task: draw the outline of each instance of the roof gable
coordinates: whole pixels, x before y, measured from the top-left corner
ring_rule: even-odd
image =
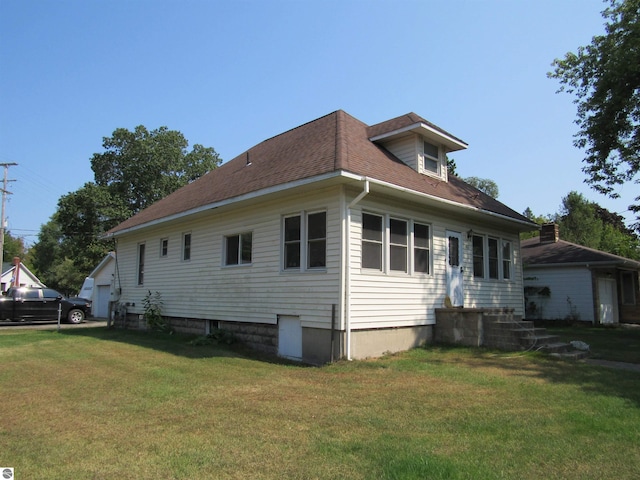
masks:
[[[107,232],[106,236],[116,235],[120,232],[183,215],[249,194],[267,193],[273,187],[285,187],[293,182],[320,177],[324,175],[348,173],[364,178],[372,179],[436,198],[500,215],[524,223],[530,223],[526,218],[501,203],[455,177],[450,176],[447,182],[420,174],[395,157],[383,147],[370,140],[372,134],[381,134],[392,129],[426,121],[413,113],[370,127],[341,110],[327,115],[266,140],[157,202]]]

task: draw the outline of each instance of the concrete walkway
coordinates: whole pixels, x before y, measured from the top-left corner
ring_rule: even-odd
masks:
[[[600,366],[610,368],[621,369],[625,370],[634,371],[640,373],[640,364],[637,364],[621,362],[612,361],[595,359],[585,359],[584,362],[591,365]]]
[[[55,330],[59,327],[56,320],[51,322],[34,322],[30,323],[20,322],[0,322],[0,330],[5,329],[9,330],[22,329],[49,330]],[[107,320],[99,318],[90,318],[79,324],[60,323],[60,329],[66,329],[89,328],[107,326]]]

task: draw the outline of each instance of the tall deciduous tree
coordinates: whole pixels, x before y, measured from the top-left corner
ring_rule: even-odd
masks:
[[[463,178],[465,182],[471,185],[495,199],[499,196],[499,189],[497,185],[493,180],[489,179],[481,178],[472,176],[472,177]]]
[[[115,130],[111,137],[103,138],[104,152],[94,154],[91,159],[91,167],[94,173],[94,182],[87,182],[83,187],[59,198],[57,210],[49,223],[42,228],[39,240],[34,246],[34,263],[43,280],[65,291],[79,289],[84,278],[113,246],[98,239],[102,233],[151,204],[215,168],[222,162],[215,149],[196,144],[189,152],[187,142],[182,133],[162,127],[151,131],[140,125],[133,132],[122,128]]]
[[[150,131],[143,126],[139,126],[133,131],[121,128],[115,130],[111,137],[103,137],[103,146],[106,152],[94,154],[91,160],[91,167],[95,176],[95,183],[101,187],[106,187],[113,197],[123,199],[129,215],[135,214],[142,209],[220,165],[221,159],[213,148],[195,144],[191,151],[187,151],[188,143],[182,133],[163,127]]]
[[[577,53],[567,53],[563,59],[557,59],[553,62],[554,70],[547,75],[561,82],[560,90],[576,95],[578,132],[573,143],[579,148],[586,148],[583,171],[587,174],[586,182],[598,191],[614,198],[620,197],[616,187],[627,182],[640,183],[636,176],[640,167],[640,0],[610,0],[610,7],[601,12],[606,21],[604,35],[594,36],[590,45],[578,48]],[[640,212],[640,195],[629,208],[633,211]],[[640,222],[635,226],[640,231]]]

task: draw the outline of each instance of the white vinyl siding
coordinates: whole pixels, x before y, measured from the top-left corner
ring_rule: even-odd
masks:
[[[453,219],[448,215],[423,206],[391,201],[387,198],[379,200],[373,192],[351,209],[351,217],[345,218],[345,208],[360,191],[351,191],[343,198],[342,187],[333,187],[271,201],[247,202],[246,207],[225,208],[129,233],[118,238],[119,287],[123,292],[117,302],[135,304],[127,308],[131,314],[142,314],[142,300],[146,291],[159,292],[164,300],[164,315],[183,318],[276,324],[278,315],[298,316],[303,327],[330,328],[332,305],[337,307],[336,328],[345,328],[344,318],[340,316],[342,281],[350,282],[349,305],[351,328],[356,329],[415,326],[435,323],[435,309],[443,307],[446,288],[445,233],[447,229],[457,231],[480,230],[481,226]],[[512,282],[473,282],[471,241],[464,235],[463,259],[465,288],[464,305],[470,307],[513,307],[517,314],[524,314],[518,233],[488,230],[484,231],[489,235],[510,241],[512,250]],[[326,212],[326,268],[283,270],[283,218],[296,212]],[[389,218],[407,222],[407,272],[389,270],[388,251],[384,253],[385,271],[362,268],[362,211],[375,213],[382,217],[385,231],[389,228]],[[252,263],[241,268],[225,267],[225,237],[252,232]],[[415,224],[428,226],[428,241],[422,245],[429,262],[429,273],[415,271],[413,256],[418,245],[413,235]],[[182,245],[183,232],[191,233],[191,261],[183,262],[181,248],[169,248],[167,258],[160,257],[161,239],[166,238],[170,245]],[[146,243],[144,288],[136,287],[137,249],[140,243]],[[341,223],[344,219],[347,230],[349,270],[343,276],[340,269],[343,253]],[[389,249],[388,237],[384,249]]]
[[[524,286],[529,290],[533,287],[537,289],[547,287],[550,295],[528,295],[527,302],[535,302],[536,314],[532,317],[551,320],[567,318],[571,314],[577,314],[580,321],[594,321],[594,303],[591,271],[585,267],[566,267],[544,268],[528,267],[525,273]]]
[[[352,209],[350,233],[351,323],[352,329],[382,328],[430,324],[435,324],[435,308],[443,308],[446,291],[446,229],[467,232],[470,228],[479,229],[479,225],[455,222],[446,216],[429,212],[428,217],[419,207],[414,210],[400,203],[377,203],[369,196],[362,201],[359,209]],[[426,255],[431,257],[431,271],[428,275],[414,270],[404,275],[390,270],[386,272],[362,268],[362,213],[379,212],[383,217],[408,219],[410,225],[428,225],[431,238],[430,251]],[[519,257],[519,241],[517,233],[490,232],[496,237],[510,241],[512,252],[511,269],[512,281],[473,282],[473,269],[472,240],[463,235],[464,303],[465,307],[488,308],[497,306],[514,308],[516,315],[524,315],[522,273]],[[413,239],[410,235],[411,242],[409,251],[414,250]]]
[[[147,290],[160,292],[164,305],[163,313],[169,316],[243,322],[276,323],[277,315],[295,315],[300,317],[303,326],[330,327],[332,306],[339,303],[341,239],[340,230],[340,188],[333,188],[319,192],[275,202],[263,202],[222,214],[215,211],[173,227],[158,226],[118,239],[118,252],[123,295],[119,302],[135,303],[135,307],[129,307],[130,313],[142,313],[142,299]],[[292,211],[292,205],[309,213],[326,212],[326,267],[322,269],[283,271],[281,251],[282,213]],[[224,238],[247,231],[247,225],[252,231],[252,263],[241,268],[231,268],[224,266]],[[161,246],[160,238],[168,238],[171,244],[181,244],[183,232],[191,232],[191,262],[183,262],[181,249],[169,249],[168,256],[160,261],[160,251],[151,251],[152,245]],[[130,288],[135,278],[136,252],[137,244],[147,239],[144,291]]]

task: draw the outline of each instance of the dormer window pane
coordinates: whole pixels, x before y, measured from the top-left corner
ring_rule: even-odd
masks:
[[[433,172],[438,174],[439,158],[439,151],[438,147],[428,142],[424,141],[423,144],[423,166],[425,170]]]
[[[425,141],[424,144],[424,154],[435,159],[438,159],[438,147],[429,143]]]

